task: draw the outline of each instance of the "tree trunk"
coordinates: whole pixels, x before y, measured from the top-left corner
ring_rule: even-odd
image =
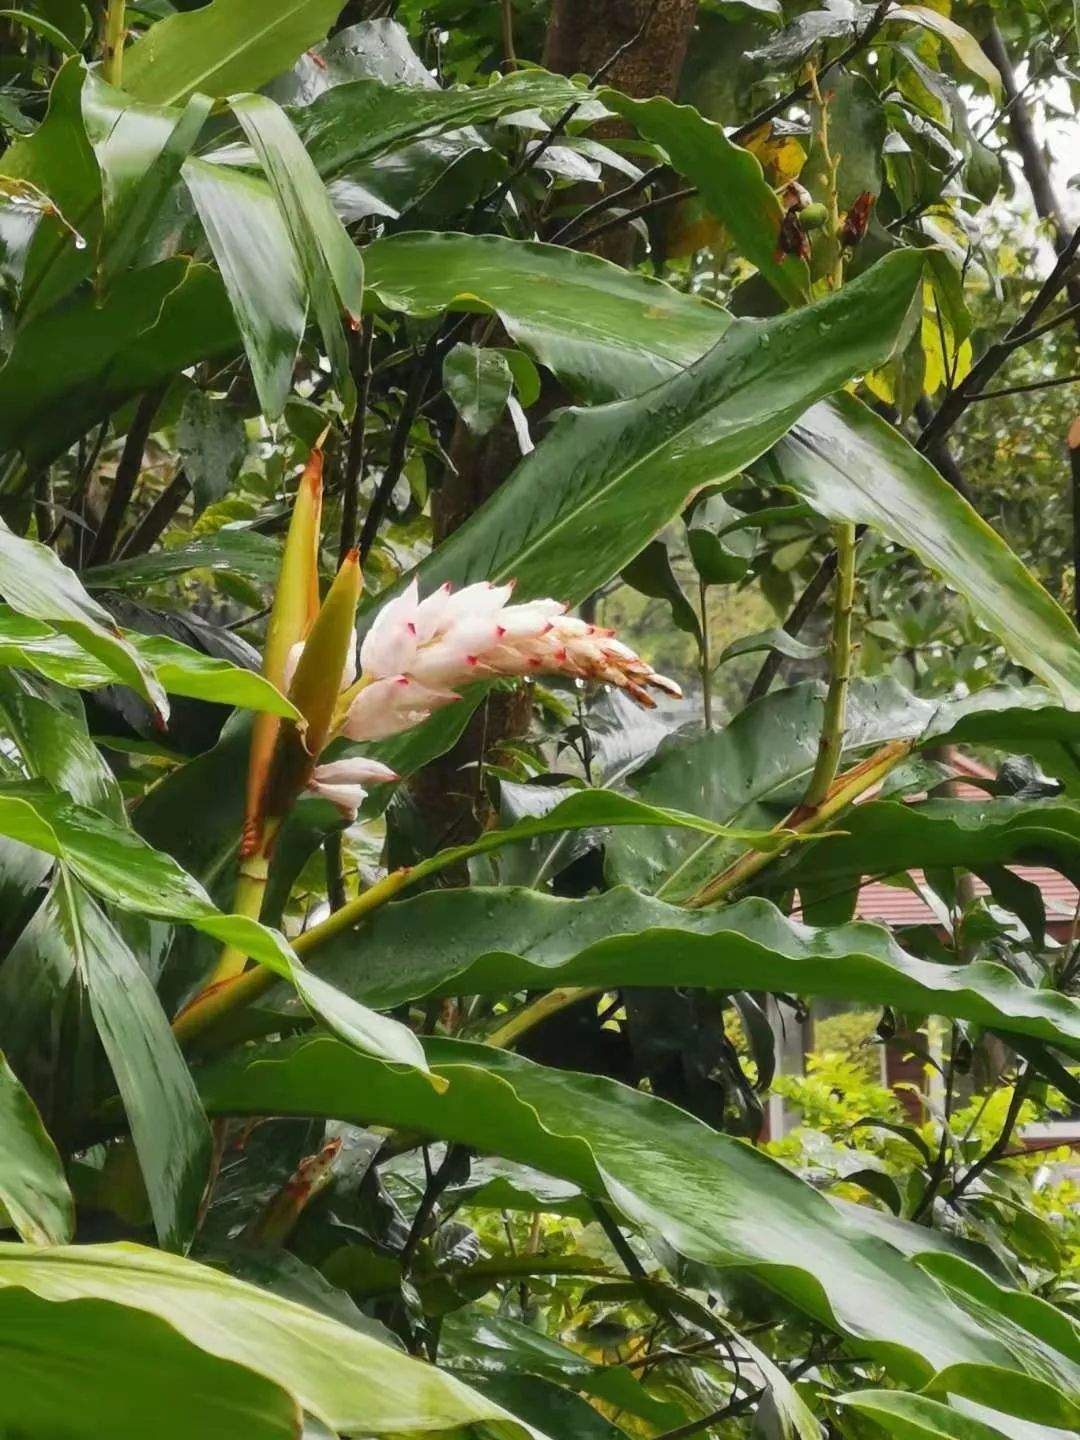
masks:
[[[636,97],[674,95],[696,15],[698,0],[555,0],[542,59],[546,67],[564,74],[594,73],[623,46],[627,46],[605,77],[614,86]],[[453,749],[414,776],[409,788],[433,847],[463,842],[477,835],[487,819],[481,764],[504,744],[527,733],[531,712],[530,687],[521,685],[513,692],[495,691],[476,712]],[[512,426],[504,423],[479,443],[458,423],[450,450],[455,469],[432,499],[434,539],[438,544],[468,519],[513,471],[520,457]],[[625,257],[614,248],[604,248],[608,258],[628,261],[635,238],[632,234],[613,237],[615,246],[625,250]],[[534,420],[565,399],[553,385],[530,417]],[[448,883],[462,883],[463,876],[445,872]],[[627,45],[648,20],[636,44]]]

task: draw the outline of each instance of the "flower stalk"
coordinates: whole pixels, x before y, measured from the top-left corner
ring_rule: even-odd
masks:
[[[853,523],[844,521],[835,526],[837,565],[832,625],[829,649],[830,677],[816,762],[802,805],[808,811],[816,811],[828,795],[838,771],[845,733],[847,701],[852,669],[852,625],[855,585],[855,528]]]
[[[126,33],[126,0],[107,0],[102,41],[102,77],[108,83],[119,88],[122,83],[123,52]]]

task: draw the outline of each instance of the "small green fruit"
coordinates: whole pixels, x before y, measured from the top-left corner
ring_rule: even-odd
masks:
[[[828,218],[828,212],[826,206],[819,202],[809,204],[799,212],[799,219],[804,230],[809,231],[820,229],[826,222]]]

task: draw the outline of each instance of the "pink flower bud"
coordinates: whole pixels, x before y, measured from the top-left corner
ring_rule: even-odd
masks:
[[[373,784],[386,783],[399,778],[394,771],[379,762],[360,757],[352,757],[317,766],[308,785],[308,791],[331,802],[351,821],[355,819],[357,812],[367,793],[367,787]]]
[[[345,735],[355,741],[375,741],[398,734],[426,720],[432,712],[461,698],[452,691],[432,689],[405,675],[395,675],[368,685],[355,696],[351,702],[342,728]]]

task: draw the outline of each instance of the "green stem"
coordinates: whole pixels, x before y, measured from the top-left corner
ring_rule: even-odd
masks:
[[[708,610],[707,606],[708,586],[704,579],[699,578],[700,627],[701,631],[700,646],[700,657],[705,731],[712,731],[712,713],[711,660]]]
[[[802,804],[809,810],[816,810],[828,794],[838,771],[845,733],[847,699],[852,667],[852,620],[855,584],[855,528],[853,522],[842,522],[836,526],[835,535],[838,558],[832,629],[829,651],[830,678],[816,763]]]
[[[102,76],[111,85],[120,87],[122,83],[123,52],[126,30],[126,0],[108,0],[105,17],[102,51]]]
[[[523,1034],[551,1016],[591,995],[603,993],[604,987],[562,987],[546,993],[526,1006],[485,1038],[484,1043],[490,1047],[499,1049],[508,1048],[518,1040]]]
[[[915,743],[909,739],[889,742],[839,778],[818,808],[808,813],[804,804],[777,825],[778,845],[766,851],[747,851],[725,870],[702,886],[685,904],[688,909],[702,908],[727,898],[789,849],[797,840],[819,830],[848,805],[876,784],[911,752]]]

